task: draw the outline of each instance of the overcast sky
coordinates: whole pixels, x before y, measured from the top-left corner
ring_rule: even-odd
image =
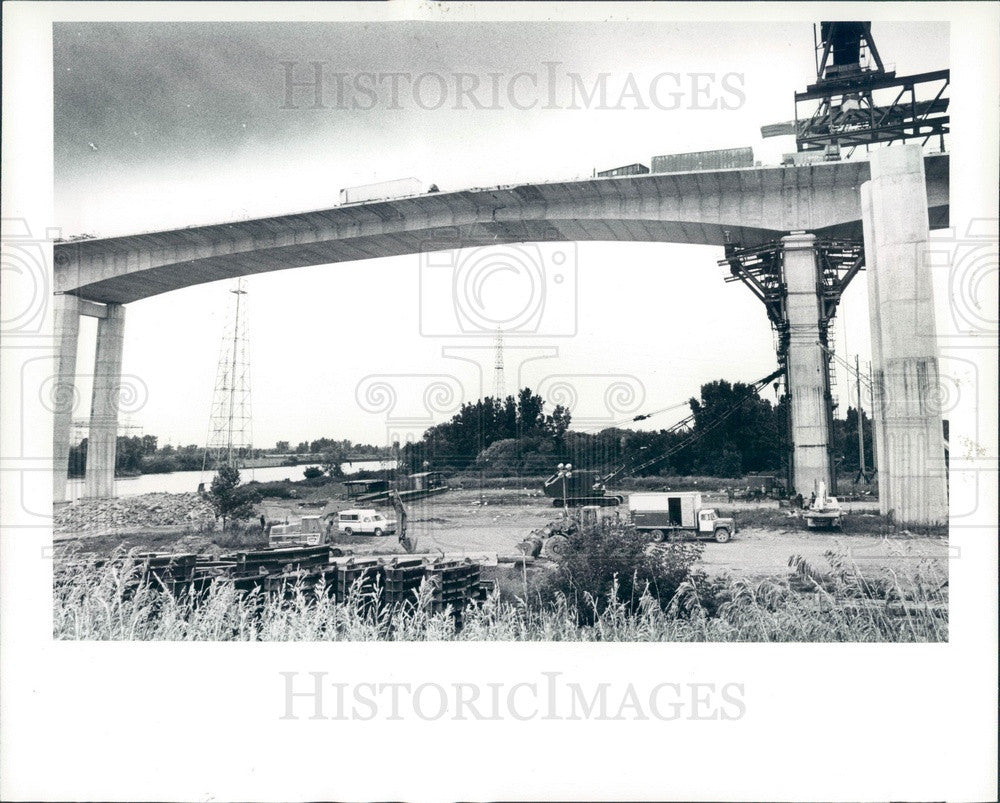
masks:
[[[60,23],[54,26],[56,219],[64,234],[116,235],[332,207],[343,187],[413,175],[447,190],[514,182],[568,179],[669,153],[751,145],[763,164],[775,164],[795,144],[788,138],[761,141],[759,126],[792,118],[792,94],[814,78],[811,24],[374,23],[368,24],[126,24]],[[269,273],[249,278],[255,444],[329,436],[384,444],[389,425],[414,429],[449,416],[451,404],[492,391],[490,339],[423,338],[419,322],[419,257],[415,255]],[[576,337],[507,338],[506,384],[557,387],[562,380],[577,388],[576,418],[593,430],[620,418],[681,403],[705,382],[722,377],[752,381],[775,368],[773,338],[762,307],[743,286],[724,283],[718,248],[642,243],[580,243],[570,251],[576,275]],[[123,373],[140,376],[149,393],[127,421],[167,443],[205,442],[215,371],[232,283],[222,282],[186,289],[128,305]],[[944,24],[874,24],[881,57],[900,74],[948,67],[948,29]],[[837,325],[837,351],[870,359],[864,275],[848,290]],[[358,401],[358,386],[371,374],[387,374],[400,399],[390,414]],[[294,87],[289,105],[284,61],[296,81],[312,78],[312,62],[324,62],[323,108],[313,108],[313,89]],[[456,395],[427,410],[420,399],[434,376],[449,377]],[[572,103],[574,74],[588,90],[607,72],[608,100]],[[79,370],[88,374],[93,356],[94,320],[83,319]],[[638,396],[605,406],[606,388],[619,381],[638,389]],[[478,345],[486,377],[469,362],[442,354]],[[686,414],[677,408],[645,423],[664,428]],[[370,90],[366,73],[402,73]],[[846,409],[846,373],[839,369],[837,393]],[[559,356],[520,365],[521,357],[542,355],[547,347]],[[681,74],[655,86],[652,78],[664,72]]]

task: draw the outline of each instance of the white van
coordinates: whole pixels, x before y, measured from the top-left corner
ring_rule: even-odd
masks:
[[[374,509],[350,509],[341,511],[337,515],[337,524],[338,530],[346,535],[365,535],[369,534],[379,536],[392,534],[396,533],[397,523],[394,519],[388,519]]]

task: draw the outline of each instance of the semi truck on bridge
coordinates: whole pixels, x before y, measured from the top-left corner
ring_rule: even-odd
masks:
[[[416,178],[409,177],[344,188],[340,190],[340,204],[350,204],[393,199],[419,195],[438,191],[437,185],[429,185]]]

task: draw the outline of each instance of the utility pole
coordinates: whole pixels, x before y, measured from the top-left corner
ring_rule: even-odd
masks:
[[[862,477],[867,478],[864,444],[863,417],[861,399],[861,388],[859,362],[859,357],[856,353],[855,358],[855,364],[857,399],[857,420],[859,451],[859,460],[860,470]]]
[[[873,422],[875,417],[873,382],[872,365],[869,360],[868,367],[868,381],[870,402],[870,406],[873,412]],[[873,475],[878,469],[876,435],[874,425],[872,431],[873,455]]]

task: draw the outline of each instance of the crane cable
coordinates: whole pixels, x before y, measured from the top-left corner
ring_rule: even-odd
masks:
[[[624,418],[602,423],[601,425],[590,428],[582,429],[574,429],[573,431],[578,433],[589,434],[595,433],[624,424],[645,420],[656,415],[685,407],[689,404],[690,399],[682,402],[644,414],[637,415],[631,418]]]
[[[784,372],[782,368],[766,377],[750,385],[751,394],[732,406],[715,420],[699,430],[692,429],[685,440],[653,458],[635,466],[631,466],[627,463],[609,473],[601,482],[606,482],[619,477],[627,472],[630,474],[661,462],[689,445],[715,429],[736,412],[741,409],[753,398],[759,398],[758,394],[772,379]],[[692,414],[666,431],[672,433],[685,428],[690,423],[695,423],[696,415]]]
[[[857,381],[863,382],[868,389],[873,389],[872,381],[866,376],[857,371],[854,366],[850,365],[847,361],[840,357],[833,351],[818,341],[815,343],[829,356],[841,364],[844,368],[848,370],[849,375],[854,375]]]
[[[621,424],[637,422],[642,421],[663,413],[682,408],[689,405],[692,397],[687,400],[662,408],[653,411],[649,413],[639,414],[631,418],[624,418],[611,421],[592,428],[574,430],[574,432],[589,434],[616,427]],[[748,387],[754,388],[754,394],[758,393],[763,389],[764,385],[782,371],[773,373],[764,380],[759,380]],[[679,422],[668,429],[672,429],[684,422]]]

